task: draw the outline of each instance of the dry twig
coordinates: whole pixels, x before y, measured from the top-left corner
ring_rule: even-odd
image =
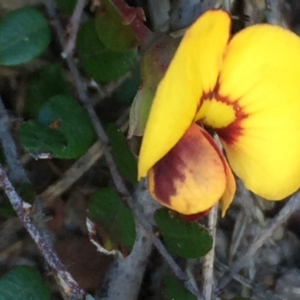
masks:
[[[9,129],[9,118],[2,100],[0,95],[0,138],[6,159],[8,167],[9,176],[14,184],[25,184],[30,182],[29,179],[21,162],[19,159],[16,146]]]
[[[29,210],[31,206],[20,198],[7,176],[1,164],[0,167],[0,183],[5,193],[9,199],[13,207],[19,218],[22,222],[27,231],[35,242],[38,247],[42,253],[45,259],[50,266],[52,268],[56,271],[59,278],[68,290],[68,291],[65,290],[66,294],[74,299],[80,299],[84,296],[85,292],[81,289],[77,283],[72,277],[60,260],[51,244],[48,243],[43,234],[38,228],[34,225],[29,216]]]
[[[61,56],[65,57],[69,55],[71,56],[74,50],[76,42],[77,36],[77,35],[79,28],[84,7],[85,7],[86,1],[87,0],[77,0],[77,2],[73,13],[68,25],[69,32],[69,36],[63,52]]]
[[[60,284],[66,295],[71,295],[78,299],[77,296],[81,298],[84,294],[84,292],[78,285],[69,272],[65,268],[61,262],[54,248],[50,234],[43,224],[43,220],[36,220],[36,226],[29,216],[31,205],[23,201],[16,192],[12,184],[1,165],[0,166],[0,182],[16,213],[42,253],[47,262],[57,273],[60,280]],[[29,179],[18,156],[16,146],[9,131],[8,122],[8,116],[1,98],[0,96],[0,109],[1,113],[0,118],[0,139],[7,161],[10,176],[12,181],[17,185],[30,183]],[[35,204],[38,211],[42,212],[40,205],[39,199],[36,199]]]
[[[68,189],[82,176],[101,158],[103,157],[103,147],[102,142],[98,140],[92,145],[86,153],[82,156],[63,174],[59,180],[50,186],[38,196],[43,200],[44,205],[50,204],[55,198],[62,194]],[[116,123],[120,125],[122,131],[125,131],[128,127],[128,121],[123,117],[128,117],[128,112],[127,112],[119,118]]]
[[[286,28],[288,27],[284,19],[284,17],[282,13],[282,3],[285,1],[279,0],[265,0],[265,10],[268,23],[273,24],[279,25]]]
[[[43,200],[43,205],[49,205],[57,197],[62,194],[68,189],[82,176],[103,156],[102,144],[98,141],[96,141],[85,154],[81,157],[63,174],[59,180],[50,186],[38,196]]]
[[[290,198],[290,199],[281,210],[276,217],[271,220],[267,223],[266,227],[255,239],[250,246],[244,253],[232,266],[229,274],[225,274],[220,282],[218,287],[219,291],[223,290],[231,281],[233,276],[235,276],[243,267],[248,261],[250,257],[252,257],[262,246],[278,227],[284,223],[300,206],[300,192],[298,192]]]
[[[216,230],[218,214],[218,205],[215,205],[211,210],[208,217],[208,228],[210,232],[213,239],[213,243],[212,248],[209,252],[205,257],[203,263],[203,296],[205,300],[209,300],[213,299],[214,289],[213,290],[214,284],[214,277],[213,272],[214,268],[215,248]]]
[[[237,274],[236,274],[234,275],[233,275],[232,279],[239,283],[243,286],[248,288],[252,290],[254,295],[258,295],[262,296],[266,300],[283,300],[273,292],[269,290],[265,290],[262,286],[254,284],[248,279],[247,279],[241,275]],[[230,266],[227,266],[220,262],[221,261],[216,261],[216,265],[221,271],[225,273],[225,272],[230,270]]]
[[[96,299],[107,300],[112,300],[135,299],[137,298],[144,273],[153,245],[151,235],[149,236],[149,232],[138,222],[136,222],[136,239],[131,253],[123,260],[119,255],[113,268],[107,273],[105,282],[108,282],[108,291],[106,296],[100,298],[96,297]],[[135,207],[134,215],[139,214],[141,210],[141,208],[146,218],[152,219],[154,213],[157,208],[157,204],[153,201],[149,201],[149,194],[147,190],[142,187],[143,183],[140,183],[136,191],[136,197],[137,204]]]
[[[81,76],[75,63],[71,56],[66,57],[67,64],[70,70],[78,93],[78,97],[80,101],[84,106],[88,113],[93,123],[97,135],[103,146],[103,152],[114,183],[117,191],[126,202],[133,212],[135,211],[135,204],[122,178],[119,173],[109,148],[109,140],[97,116],[93,106],[86,92]],[[139,214],[135,214],[136,220],[143,226],[147,233],[143,239],[151,239],[158,250],[168,263],[173,262],[170,266],[179,279],[187,279],[186,275],[185,275],[166,250],[160,240],[156,236],[152,234],[152,227],[143,215],[142,211],[139,211]],[[122,14],[124,13],[127,17],[132,14],[133,18],[131,21],[132,26],[137,30],[141,37],[145,38],[148,37],[148,31],[141,27],[134,27],[142,24],[135,14],[133,17],[133,12],[123,0],[115,0],[111,2],[117,7]],[[65,43],[64,32],[60,22],[57,17],[55,11],[55,5],[53,0],[44,0],[45,5],[49,16],[53,21],[58,38],[63,50]],[[200,297],[199,292],[195,291],[195,289],[188,285],[188,289],[194,294]]]

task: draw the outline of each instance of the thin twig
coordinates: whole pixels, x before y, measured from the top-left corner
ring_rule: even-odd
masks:
[[[122,178],[118,172],[116,165],[114,161],[111,153],[108,148],[109,142],[108,138],[101,124],[99,119],[89,98],[86,92],[81,76],[73,59],[68,55],[66,59],[68,66],[72,74],[78,94],[78,97],[80,101],[85,107],[92,121],[97,135],[99,139],[103,144],[103,149],[104,155],[106,159],[108,167],[112,176],[116,188],[120,194],[124,197],[130,197],[130,194]],[[44,0],[47,10],[51,19],[53,19],[56,31],[62,48],[64,48],[65,40],[62,26],[60,22],[57,18],[55,11],[55,6],[52,0]]]
[[[239,274],[235,274],[232,279],[244,286],[253,291],[253,294],[263,296],[265,300],[283,300],[279,296],[274,293],[273,291],[267,290],[263,287],[257,284],[255,284],[248,279]],[[230,270],[232,268],[231,267],[224,264],[217,260],[216,261],[216,267],[225,273],[225,272]]]
[[[84,296],[85,292],[81,289],[77,283],[66,269],[58,257],[55,250],[46,242],[44,237],[38,229],[33,223],[30,218],[28,214],[29,209],[31,206],[22,200],[17,193],[14,188],[7,176],[1,164],[0,165],[0,183],[5,193],[9,199],[15,211],[26,229],[42,253],[44,257],[47,262],[57,273],[60,278],[66,285],[70,289],[68,295],[74,297],[74,299],[80,299]]]
[[[60,179],[51,185],[44,191],[38,196],[43,201],[43,205],[47,205],[51,203],[55,198],[62,194],[68,189],[82,176],[98,161],[103,157],[103,144],[98,140],[92,145],[86,153],[82,156],[62,175]],[[124,119],[128,117],[128,112],[125,112],[116,122],[119,126],[120,129],[123,133],[128,127],[128,121]]]
[[[132,300],[137,298],[140,288],[145,270],[152,247],[153,247],[151,235],[139,222],[136,222],[136,239],[131,253],[124,259],[118,259],[115,266],[106,274],[105,282],[108,282],[107,296],[103,297],[96,297],[96,299],[107,300],[121,300],[128,299]],[[156,208],[156,203],[148,201],[148,191],[140,188],[141,184],[139,184],[135,197],[137,204],[133,213],[135,215],[140,213],[140,207],[142,207],[144,215],[152,219]],[[139,205],[142,203],[143,201],[143,205]]]
[[[85,154],[81,157],[63,174],[59,180],[51,185],[44,191],[39,195],[39,198],[42,199],[43,205],[49,205],[56,198],[63,193],[68,189],[82,176],[103,156],[102,144],[98,141],[96,141]]]
[[[87,94],[77,67],[72,57],[68,56],[66,58],[67,64],[72,74],[78,94],[78,98],[85,107],[93,123],[97,135],[103,146],[103,152],[115,186],[118,192],[134,212],[135,204],[121,176],[118,171],[112,155],[109,149],[109,140],[102,126]],[[152,234],[152,227],[147,220],[143,216],[142,212],[139,214],[135,215],[136,219],[145,229],[148,234],[147,239],[152,239],[154,244],[160,253],[169,264],[173,259],[158,238]],[[64,48],[65,43],[64,32],[60,22],[57,17],[53,0],[44,0],[45,5],[49,16],[53,21],[58,38],[62,48]],[[180,279],[187,277],[174,261],[174,264],[170,264],[171,268]],[[123,0],[116,0],[112,3],[117,6],[123,4],[122,9],[124,8],[128,13],[128,8]],[[200,295],[197,291],[188,284],[187,287],[193,294]],[[142,35],[146,38],[149,34],[143,29],[141,29]],[[137,17],[133,23],[138,24]]]
[[[0,260],[1,264],[4,260],[8,260],[8,257],[12,255],[12,253],[21,253],[23,244],[23,241],[19,240],[17,241],[3,249],[1,249],[0,254]]]
[[[166,28],[165,24],[167,24],[170,17],[169,11],[170,13],[171,5],[170,0],[153,0],[147,2],[147,10],[149,17],[148,16],[148,21],[151,25],[154,30],[154,31],[158,31],[165,32],[167,28]]]
[[[205,300],[209,300],[213,299],[214,276],[213,272],[214,268],[215,249],[216,229],[216,228],[218,216],[218,205],[215,205],[211,210],[208,217],[208,228],[210,232],[213,239],[213,243],[212,248],[209,252],[205,257],[203,263],[203,296]]]
[[[135,241],[134,246],[129,256],[117,262],[117,268],[113,268],[109,273],[107,277],[114,280],[108,280],[110,286],[108,290],[109,291],[107,297],[101,298],[101,300],[112,300],[137,299],[140,288],[145,270],[152,247],[152,242],[149,238],[149,234],[140,223],[136,223],[136,232],[137,236]]]
[[[167,251],[160,239],[159,239],[154,235],[152,233],[152,228],[151,224],[154,224],[154,216],[151,209],[150,212],[150,213],[144,210],[150,207],[151,208],[150,203],[157,208],[161,206],[151,197],[151,196],[147,188],[146,189],[147,184],[146,180],[142,180],[139,184],[136,191],[135,201],[137,205],[133,209],[134,214],[136,218],[143,226],[152,236],[152,241],[154,245],[158,251],[165,260],[173,272],[176,277],[183,282],[185,286],[190,292],[196,296],[198,300],[203,300],[200,293],[185,273],[181,269],[170,254]]]
[[[229,261],[231,262],[233,258],[237,251],[237,250],[241,243],[243,237],[245,237],[245,230],[248,223],[251,220],[249,216],[245,212],[245,210],[241,209],[238,213],[237,217],[236,218],[234,227],[231,239],[231,241],[229,249]]]
[[[9,176],[14,184],[18,185],[28,183],[30,182],[28,177],[18,155],[16,146],[9,129],[9,118],[5,107],[2,100],[0,95],[0,138],[1,144],[3,148],[9,172]]]
[[[281,0],[265,0],[265,10],[266,16],[268,23],[273,24],[279,25],[286,28],[288,27],[284,19],[284,17],[282,11]]]
[[[60,281],[64,285],[60,285],[66,295],[72,294],[79,297],[83,292],[76,282],[63,266],[54,248],[49,230],[45,227],[43,220],[38,220],[38,216],[43,216],[41,204],[38,198],[35,199],[35,210],[38,214],[33,214],[33,220],[31,220],[29,216],[31,205],[23,201],[16,193],[3,168],[1,170],[2,174],[1,178],[7,181],[1,183],[12,205],[23,224],[37,245],[48,263],[57,273]],[[17,149],[14,141],[12,138],[8,125],[8,116],[4,105],[0,96],[0,140],[5,154],[11,181],[16,185],[26,184],[31,183],[18,156]]]
[[[69,55],[71,56],[74,50],[75,46],[80,23],[84,7],[85,7],[86,1],[87,0],[77,0],[77,2],[71,18],[67,26],[68,26],[69,31],[68,29],[69,36],[63,52],[61,56],[65,57]]]
[[[298,192],[290,198],[290,199],[281,210],[276,217],[269,221],[266,226],[266,229],[262,230],[260,234],[254,240],[249,248],[242,254],[240,259],[235,262],[231,267],[230,273],[225,275],[219,284],[218,289],[220,291],[226,287],[231,281],[233,276],[238,273],[249,260],[268,239],[278,227],[286,221],[300,206],[300,192]]]

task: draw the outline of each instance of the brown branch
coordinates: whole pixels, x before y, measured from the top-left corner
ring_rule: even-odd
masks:
[[[42,200],[44,206],[46,206],[52,203],[52,201],[62,194],[67,190],[93,166],[103,156],[102,145],[99,141],[96,141],[85,154],[81,157],[61,176],[58,181],[55,182],[51,185],[47,187],[47,189],[37,196]]]
[[[86,109],[92,121],[97,135],[99,139],[103,144],[103,151],[115,185],[117,189],[121,196],[126,197],[130,197],[130,194],[119,173],[118,173],[116,165],[114,161],[111,153],[108,148],[109,142],[108,138],[103,128],[91,102],[87,94],[84,86],[83,81],[77,67],[73,59],[68,55],[66,58],[67,64],[71,72],[78,93],[78,97],[80,101]],[[64,48],[65,43],[64,32],[60,22],[57,18],[55,11],[55,5],[52,0],[44,0],[48,13],[51,19],[53,19],[55,28],[62,48]]]
[[[213,243],[212,248],[209,252],[204,258],[203,265],[203,272],[202,270],[203,278],[203,296],[205,300],[209,300],[214,299],[214,271],[215,248],[216,236],[216,230],[218,215],[218,205],[215,205],[211,210],[208,217],[208,227],[213,239]]]
[[[2,100],[0,95],[0,139],[4,152],[8,168],[8,172],[11,179],[13,183],[18,185],[21,184],[25,184],[30,182],[28,177],[18,155],[16,146],[9,129],[9,118],[5,107]]]
[[[78,97],[80,101],[84,106],[88,113],[93,123],[97,135],[103,146],[103,152],[114,183],[117,191],[126,202],[133,212],[136,211],[135,207],[135,203],[121,176],[118,171],[112,155],[109,148],[109,140],[104,130],[84,87],[83,81],[76,65],[72,57],[68,56],[66,58],[67,64],[70,70],[78,93]],[[146,239],[152,239],[153,243],[169,265],[178,278],[182,280],[186,280],[186,287],[194,294],[200,298],[200,293],[193,288],[190,284],[186,275],[174,261],[161,242],[152,232],[152,227],[143,214],[142,209],[139,212],[134,214],[136,219],[144,228],[148,234]],[[53,21],[58,38],[63,50],[65,43],[64,32],[60,22],[56,15],[54,0],[44,0],[45,5],[49,16]],[[114,5],[119,5],[123,12],[128,12],[129,7],[121,0],[116,0]]]
[[[137,299],[147,263],[153,246],[152,241],[152,235],[138,222],[136,222],[136,239],[131,253],[124,259],[119,256],[115,264],[106,275],[104,281],[108,285],[103,287],[107,292],[103,298],[101,295],[95,297],[96,300],[132,300]],[[134,215],[139,214],[141,208],[146,218],[152,219],[157,207],[156,203],[148,200],[149,192],[145,189],[141,188],[142,184],[139,184],[135,195],[135,199],[137,204],[135,207]]]
[[[63,51],[62,56],[65,57],[68,55],[72,55],[73,52],[75,47],[77,36],[82,15],[86,2],[86,0],[77,0],[77,2],[71,18],[67,26],[68,28],[68,32],[69,36],[66,44]]]
[[[268,23],[273,24],[279,25],[283,27],[288,28],[287,24],[284,18],[284,15],[282,11],[282,7],[284,6],[284,1],[280,0],[265,0],[265,12]]]
[[[61,176],[60,179],[51,185],[44,191],[40,195],[39,193],[39,198],[42,199],[43,204],[46,205],[50,204],[55,198],[62,194],[68,189],[82,176],[98,161],[103,157],[103,146],[101,141],[97,140],[89,149],[86,153],[82,156]],[[128,123],[125,119],[125,117],[128,118],[128,111],[118,119],[116,123],[121,127],[121,131],[124,132],[128,127]]]
[[[65,283],[70,290],[68,294],[76,299],[80,299],[84,296],[85,292],[80,288],[76,281],[72,278],[71,274],[67,271],[57,255],[51,244],[47,243],[47,239],[43,235],[33,223],[28,215],[29,211],[30,205],[22,200],[17,193],[14,188],[0,163],[0,183],[5,193],[9,199],[13,207],[19,218],[30,235],[42,253],[44,257],[47,262],[57,273],[62,282]]]
[[[80,299],[84,293],[72,277],[66,270],[62,264],[54,248],[49,230],[45,227],[43,220],[40,220],[36,217],[43,215],[41,204],[38,198],[35,199],[35,206],[34,206],[36,214],[33,213],[33,222],[29,216],[31,205],[23,201],[18,195],[1,165],[0,166],[0,170],[1,174],[0,178],[0,182],[13,207],[24,226],[39,248],[49,265],[57,272],[59,279],[59,284],[66,295],[73,294],[75,299]],[[8,116],[4,105],[0,96],[0,138],[6,159],[11,180],[15,185],[28,184],[30,181],[20,160],[18,155],[16,146],[9,129]]]
[[[270,290],[266,290],[266,288],[260,285],[254,283],[248,279],[239,274],[235,274],[232,279],[239,283],[248,289],[252,289],[253,293],[253,296],[260,296],[260,299],[278,300],[282,300],[282,298],[274,293],[276,292]],[[217,260],[216,261],[216,265],[219,270],[223,273],[229,272],[231,268],[232,267],[228,266]]]
[[[249,260],[263,245],[278,227],[286,221],[300,206],[300,192],[298,192],[290,198],[290,199],[281,210],[276,217],[269,221],[264,230],[262,230],[252,243],[250,247],[240,256],[241,258],[236,261],[231,267],[230,273],[225,276],[221,276],[224,278],[220,282],[218,287],[219,291],[223,290],[231,281],[234,276],[243,268],[245,264],[247,264]]]

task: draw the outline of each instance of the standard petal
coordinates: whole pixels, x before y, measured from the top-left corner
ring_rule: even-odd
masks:
[[[187,215],[203,212],[211,208],[214,204],[218,202],[224,193],[226,185],[226,176],[223,162],[217,150],[217,147],[212,138],[201,128],[195,124],[192,124],[177,144],[159,161],[148,171],[148,180],[149,190],[153,197],[163,205],[182,214]]]
[[[222,141],[228,157],[229,162],[234,172],[243,180],[246,187],[255,193],[269,200],[281,200],[297,190],[300,185],[300,43],[300,38],[288,30],[272,25],[257,25],[248,28],[237,34],[230,42],[227,49],[219,79],[218,90],[219,97],[234,105],[236,112],[236,120],[226,128],[217,131]]]
[[[139,178],[146,176],[148,170],[172,148],[177,143],[184,133],[194,120],[200,100],[204,92],[210,92],[215,86],[222,61],[224,50],[228,41],[231,21],[229,15],[225,12],[221,10],[213,10],[205,13],[187,30],[167,71],[157,90],[155,98],[151,108],[141,148],[139,162]]]

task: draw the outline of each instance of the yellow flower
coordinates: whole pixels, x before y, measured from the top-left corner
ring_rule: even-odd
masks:
[[[268,200],[281,200],[296,191],[300,186],[300,38],[288,30],[277,26],[265,24],[251,26],[241,31],[234,36],[230,37],[231,21],[230,16],[223,10],[211,10],[202,15],[187,31],[163,79],[159,84],[146,127],[139,158],[139,178],[147,177],[150,192],[160,203],[182,214],[188,215],[206,211],[219,201],[224,215],[235,194],[235,181],[231,171],[241,178],[247,188]],[[212,130],[217,134],[225,151],[230,167],[224,155],[213,139],[203,128]]]

